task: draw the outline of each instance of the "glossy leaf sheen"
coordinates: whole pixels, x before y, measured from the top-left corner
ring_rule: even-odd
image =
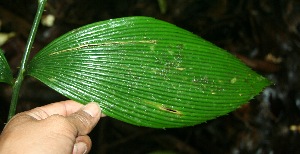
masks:
[[[69,98],[82,103],[98,102],[103,110],[104,114],[135,125],[160,128],[179,127],[194,125],[227,113],[235,109],[258,94],[269,82],[264,78],[254,72],[233,56],[225,51],[189,32],[166,22],[147,17],[126,17],[91,24],[72,31],[55,40],[39,52],[31,62],[28,68],[28,74],[38,79]]]
[[[10,84],[12,84],[13,80],[13,77],[8,63],[4,55],[2,50],[0,48],[0,82],[4,82]]]

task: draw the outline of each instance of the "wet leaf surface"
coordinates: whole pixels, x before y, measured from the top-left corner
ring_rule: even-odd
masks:
[[[146,0],[112,1],[99,1],[95,0],[87,1],[79,0],[61,1],[49,0],[45,13],[54,15],[56,21],[52,27],[41,26],[33,50],[33,55],[48,43],[62,34],[70,30],[93,22],[120,17],[138,15],[154,17],[174,24],[206,39],[240,57],[247,64],[257,71],[273,81],[274,85],[268,88],[249,103],[234,112],[220,118],[196,126],[178,129],[159,130],[133,126],[110,118],[103,118],[91,134],[93,145],[92,153],[147,153],[157,151],[174,151],[178,153],[289,153],[300,153],[299,141],[300,109],[299,61],[300,55],[299,51],[300,3],[295,0],[264,0],[256,1],[242,0],[238,1],[218,0],[212,0],[167,1],[167,12],[162,15],[157,1]],[[1,46],[15,75],[16,73],[29,31],[35,11],[36,5],[34,0],[12,2],[8,0],[1,0],[0,5],[0,31],[6,33],[15,32],[16,36]],[[34,79],[28,77],[23,86],[18,111],[22,111],[52,102],[67,99]],[[0,92],[1,108],[0,114],[2,124],[6,121],[11,89],[5,85],[1,84]],[[267,55],[272,55],[275,59],[270,61]],[[281,59],[280,63],[275,60]]]
[[[245,103],[262,91],[265,87],[270,85],[269,81],[256,73],[235,57],[226,51],[185,30],[163,21],[147,17],[138,16],[112,19],[94,23],[73,30],[56,39],[44,48],[32,59],[27,68],[27,73],[69,98],[84,104],[88,102],[95,102],[99,103],[104,114],[135,125],[159,128],[170,128],[190,126],[202,123],[228,113]]]

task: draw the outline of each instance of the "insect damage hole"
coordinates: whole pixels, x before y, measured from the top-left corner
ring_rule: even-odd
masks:
[[[160,106],[159,108],[164,111],[165,111],[179,115],[182,115],[180,111],[169,108],[168,108],[164,106]]]

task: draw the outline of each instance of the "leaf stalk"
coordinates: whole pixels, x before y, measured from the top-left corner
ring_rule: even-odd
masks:
[[[18,75],[15,82],[13,86],[12,98],[9,111],[8,118],[8,122],[15,114],[19,96],[19,92],[23,81],[24,79],[24,74],[26,70],[27,63],[29,58],[30,52],[32,48],[33,44],[36,34],[44,9],[45,3],[46,5],[47,0],[39,0],[37,12],[34,19],[31,31],[30,32],[25,49],[21,63]]]

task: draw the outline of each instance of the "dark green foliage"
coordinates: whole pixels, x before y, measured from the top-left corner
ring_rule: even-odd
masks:
[[[269,84],[268,80],[253,71],[232,55],[220,48],[187,31],[165,22],[147,17],[128,17],[104,21],[88,25],[72,31],[55,40],[39,52],[30,63],[28,69],[28,74],[38,79],[69,98],[82,103],[98,102],[103,110],[104,114],[135,125],[159,128],[180,127],[194,125],[225,114],[234,110],[251,99]]]
[[[4,55],[2,50],[0,48],[0,82],[4,82],[10,84],[14,83],[13,82],[13,79],[11,71],[6,59]]]

